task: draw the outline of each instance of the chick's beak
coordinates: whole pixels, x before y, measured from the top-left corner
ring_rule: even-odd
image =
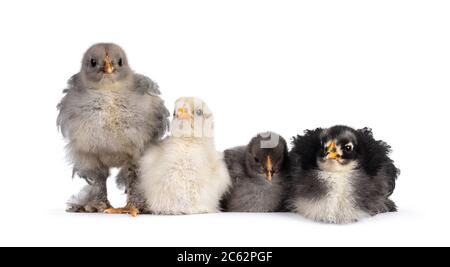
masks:
[[[326,159],[338,159],[340,157],[337,152],[337,149],[336,144],[337,143],[333,142],[327,147]]]
[[[187,120],[191,119],[191,116],[190,115],[185,108],[179,108],[176,115],[178,119]]]
[[[268,157],[267,155],[266,164],[266,176],[269,181],[272,181],[273,177],[273,173],[274,173],[272,160],[270,154]]]
[[[106,55],[105,59],[104,60],[103,72],[107,74],[109,74],[113,73],[114,69],[112,62],[112,59],[108,56],[110,55]]]

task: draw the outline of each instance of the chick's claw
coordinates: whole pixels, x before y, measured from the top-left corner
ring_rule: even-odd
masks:
[[[123,208],[110,208],[105,210],[104,213],[109,214],[129,214],[133,217],[137,217],[139,213],[139,212],[136,208],[132,207],[127,207]]]

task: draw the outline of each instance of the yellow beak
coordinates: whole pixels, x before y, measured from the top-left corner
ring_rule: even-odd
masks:
[[[185,120],[189,120],[191,119],[191,115],[189,114],[185,108],[179,108],[177,111],[177,118],[180,119]]]
[[[108,56],[110,55],[106,55],[105,60],[104,58],[104,63],[103,72],[107,74],[109,74],[113,73],[114,69],[112,62],[112,59]]]
[[[333,142],[327,147],[327,154],[326,158],[329,159],[338,159],[340,156],[337,154],[336,149],[336,144],[337,143]]]
[[[267,171],[266,175],[268,180],[271,181],[272,181],[273,177],[273,165],[272,160],[270,156],[267,156],[266,167],[267,167]]]

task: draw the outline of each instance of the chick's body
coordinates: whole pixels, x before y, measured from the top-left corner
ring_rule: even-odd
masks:
[[[107,197],[106,184],[110,168],[115,167],[122,168],[121,174],[135,172],[137,162],[146,147],[151,143],[160,140],[167,130],[168,124],[167,118],[169,114],[162,100],[158,95],[159,91],[157,85],[147,77],[134,73],[129,69],[125,54],[120,47],[110,44],[99,44],[90,48],[85,55],[81,72],[71,78],[66,94],[58,106],[60,112],[58,118],[58,125],[68,141],[67,152],[70,160],[74,166],[74,173],[87,180],[88,184],[79,195],[72,198],[69,202],[69,211],[75,211],[100,212],[110,207]],[[122,175],[119,180],[120,185],[125,187],[129,192],[136,174],[126,176]],[[106,59],[103,66],[99,63],[103,57],[109,58],[108,71]]]
[[[76,87],[70,87],[60,106],[60,112],[59,123],[64,134],[69,140],[68,148],[71,154],[75,159],[87,154],[97,157],[100,162],[110,167],[121,167],[131,159],[140,156],[146,144],[163,136],[166,127],[163,114],[158,113],[164,108],[162,101],[159,97],[150,95],[144,92],[132,91],[137,81],[133,81],[129,84],[124,84],[121,90],[115,90],[101,89],[93,90]]]
[[[224,165],[220,154],[216,152],[213,144],[208,141],[202,142],[190,141],[174,138],[168,138],[158,148],[150,149],[141,162],[141,171],[143,180],[141,186],[144,190],[147,201],[147,209],[153,213],[162,214],[188,214],[217,212],[219,200],[221,195],[227,188],[229,183],[228,174]]]
[[[172,127],[172,136],[167,137],[161,144],[150,147],[140,162],[139,189],[146,201],[146,210],[156,214],[189,214],[218,212],[220,198],[228,189],[230,182],[230,178],[221,154],[216,151],[212,136],[206,136],[204,131],[197,136],[193,136],[194,126],[194,120],[201,121],[201,125],[207,127],[207,120],[212,120],[212,115],[204,103],[197,99],[188,98],[177,101],[176,108],[176,113]],[[183,129],[176,122],[186,123]]]
[[[251,140],[249,145],[225,150],[225,158],[230,175],[232,179],[232,186],[229,193],[223,199],[222,204],[225,211],[236,212],[272,212],[279,211],[282,203],[286,180],[284,174],[285,159],[287,159],[287,146],[285,140],[280,136],[274,133],[265,133],[264,136],[259,135]],[[274,141],[273,145],[266,148],[262,148],[264,140],[269,143],[272,138]]]

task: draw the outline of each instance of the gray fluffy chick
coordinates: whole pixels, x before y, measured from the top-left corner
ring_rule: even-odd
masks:
[[[287,162],[288,152],[286,141],[276,133],[268,133],[260,134],[252,139],[248,145],[231,149],[225,151],[225,160],[233,183],[230,192],[226,195],[222,201],[222,207],[224,211],[233,212],[272,212],[279,211],[282,205],[285,182],[283,171]]]
[[[118,45],[107,43],[100,43],[89,48],[83,57],[81,71],[70,79],[64,96],[58,106],[59,113],[57,124],[63,135],[67,140],[67,154],[73,166],[73,173],[85,179],[88,183],[77,196],[73,196],[68,202],[68,212],[102,212],[111,207],[107,197],[106,181],[113,167],[122,168],[118,177],[118,185],[124,188],[128,194],[127,207],[139,206],[142,201],[139,197],[134,195],[133,190],[136,174],[136,162],[141,156],[147,145],[159,141],[165,134],[168,128],[168,122],[169,113],[160,97],[160,92],[157,84],[145,76],[134,73],[129,66],[126,54]]]

